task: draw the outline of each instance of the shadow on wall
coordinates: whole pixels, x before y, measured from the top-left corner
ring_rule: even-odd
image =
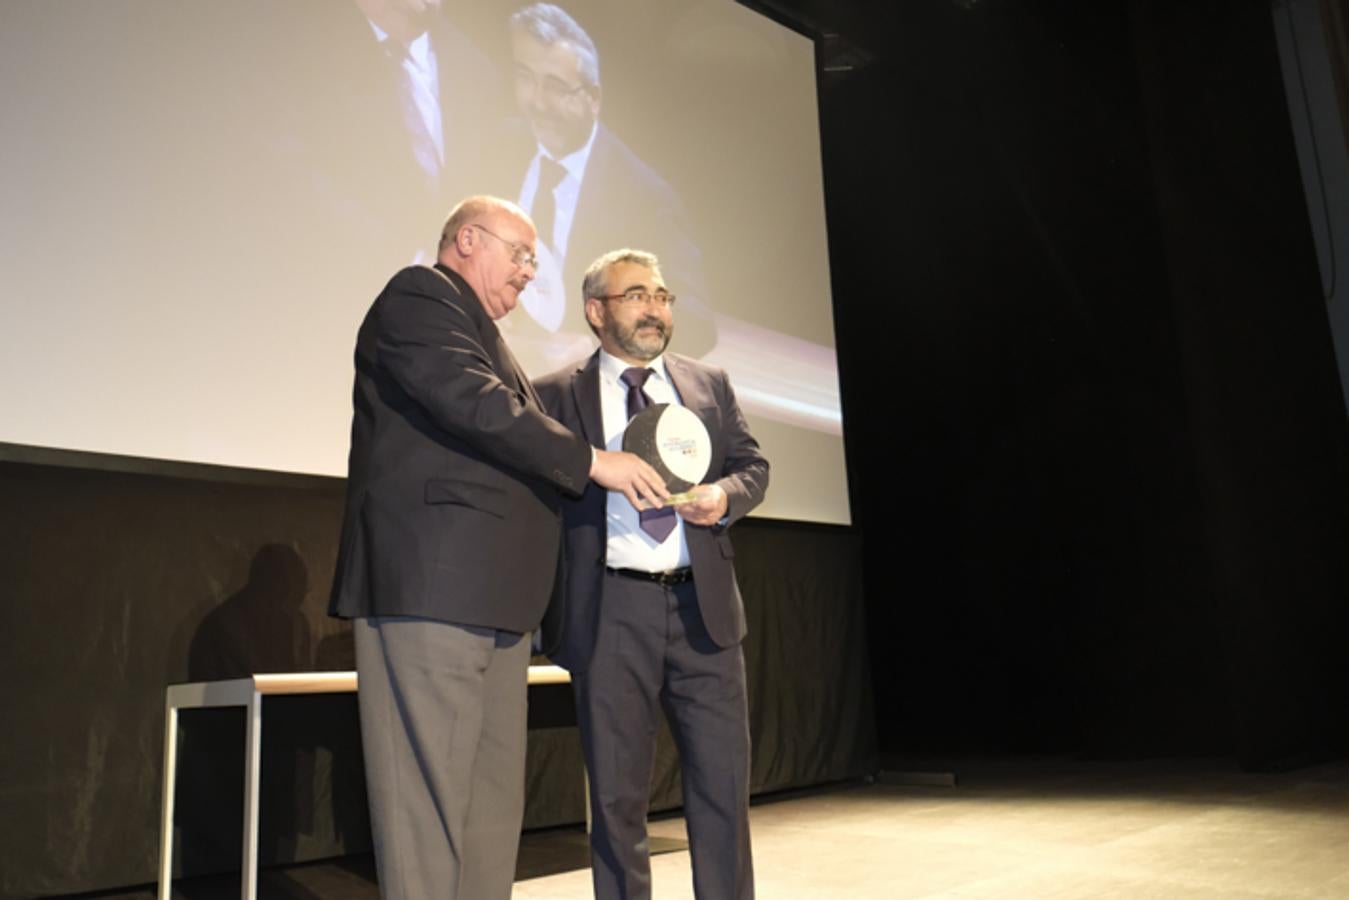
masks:
[[[259,859],[261,865],[305,860],[332,853],[335,845],[351,853],[369,848],[369,827],[355,694],[286,696],[271,698],[263,703]],[[306,564],[293,546],[267,543],[254,554],[245,585],[209,612],[197,627],[189,646],[188,677],[192,682],[244,678],[256,673],[354,669],[354,646],[350,629],[322,636],[304,605],[311,584]],[[190,710],[181,717],[178,780],[175,804],[176,854],[183,875],[238,870],[242,849],[244,768],[246,721],[243,709]]]

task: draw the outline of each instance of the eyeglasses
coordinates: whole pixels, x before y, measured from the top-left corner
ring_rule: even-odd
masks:
[[[518,86],[527,87],[542,94],[543,98],[551,104],[559,104],[591,87],[584,83],[573,86],[554,76],[550,75],[541,77],[533,71],[520,65],[515,68],[515,79]]]
[[[537,269],[537,258],[533,252],[527,245],[504,238],[481,225],[474,223],[473,227],[495,238],[508,246],[512,254],[511,258],[513,263],[518,266],[528,265],[532,268]]]
[[[672,308],[676,302],[677,296],[664,290],[659,290],[653,293],[642,289],[631,289],[620,294],[599,296],[595,299],[608,301],[612,300],[617,301],[626,306],[646,305],[652,303],[661,308]]]

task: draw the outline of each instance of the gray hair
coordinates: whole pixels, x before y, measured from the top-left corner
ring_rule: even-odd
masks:
[[[621,248],[604,254],[591,263],[584,274],[582,286],[582,299],[601,298],[605,296],[607,274],[613,266],[623,263],[631,263],[651,269],[659,274],[660,265],[656,256],[649,252],[628,248]]]
[[[598,54],[592,39],[566,11],[554,4],[539,2],[520,9],[511,15],[510,22],[512,27],[530,35],[545,45],[564,43],[573,49],[578,59],[578,73],[588,86],[595,87],[600,83]]]

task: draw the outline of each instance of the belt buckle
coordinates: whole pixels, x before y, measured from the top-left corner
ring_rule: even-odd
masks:
[[[667,570],[659,573],[657,581],[664,587],[672,587],[683,583],[690,580],[691,574],[688,568]]]

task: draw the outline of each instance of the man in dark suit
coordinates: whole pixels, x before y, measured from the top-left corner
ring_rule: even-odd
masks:
[[[511,202],[476,196],[456,206],[442,232],[437,266],[400,270],[374,302],[359,331],[355,356],[354,413],[346,506],[330,613],[354,620],[361,721],[378,872],[384,897],[497,898],[509,896],[522,814],[527,672],[532,631],[544,612],[557,568],[561,497],[580,494],[589,477],[639,503],[665,494],[656,472],[632,455],[597,451],[544,413],[533,389],[502,340],[495,321],[510,312],[533,273],[535,232],[529,218]]]
[[[533,3],[510,17],[516,104],[529,123],[532,139],[519,186],[520,204],[533,215],[540,233],[540,277],[522,300],[531,321],[548,334],[581,336],[581,346],[588,346],[588,324],[574,293],[590,261],[609,249],[626,244],[659,249],[667,277],[681,294],[681,345],[687,354],[701,356],[716,343],[711,315],[703,306],[704,287],[701,253],[691,235],[683,204],[670,184],[600,121],[602,95],[599,58],[593,40],[565,10],[551,3]],[[523,332],[523,316],[513,324]]]
[[[597,448],[619,447],[630,414],[650,403],[679,403],[701,417],[712,439],[708,482],[693,488],[693,503],[639,513],[626,498],[591,487],[564,507],[564,576],[544,626],[548,655],[571,670],[590,785],[594,894],[601,900],[651,897],[646,821],[658,719],[662,706],[679,750],[696,896],[705,900],[753,897],[748,819],[750,746],[742,642],[746,628],[727,529],[763,499],[769,468],[748,430],[724,371],[665,351],[673,330],[673,296],[668,294],[654,255],[623,249],[600,257],[585,273],[583,292],[586,315],[602,346],[588,360],[538,381],[545,408]]]

